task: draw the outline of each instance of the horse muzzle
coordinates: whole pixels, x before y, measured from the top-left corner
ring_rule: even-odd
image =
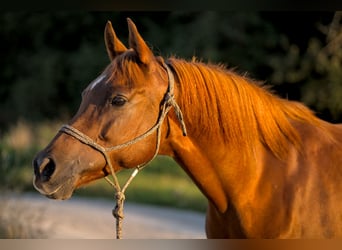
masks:
[[[70,198],[74,190],[73,185],[73,178],[64,178],[65,181],[59,181],[63,178],[59,177],[60,178],[56,177],[56,164],[53,157],[45,156],[42,152],[37,155],[33,161],[34,174],[33,179],[33,184],[34,188],[42,194],[49,198],[56,199],[62,199],[62,200]]]

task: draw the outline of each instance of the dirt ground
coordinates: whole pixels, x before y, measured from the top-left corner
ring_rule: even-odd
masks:
[[[30,193],[23,194],[8,194],[0,196],[0,223],[6,226],[9,236],[17,238],[53,238],[66,239],[70,238],[75,239],[108,239],[115,238],[115,221],[111,212],[115,202],[101,199],[91,199],[74,197],[66,201],[61,201],[51,200],[38,194]],[[123,223],[123,238],[130,239],[190,239],[205,238],[204,226],[205,224],[205,214],[174,209],[142,205],[125,202],[125,217]]]

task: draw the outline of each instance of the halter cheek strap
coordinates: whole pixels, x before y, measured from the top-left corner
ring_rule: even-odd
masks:
[[[161,127],[165,118],[170,110],[173,108],[182,129],[183,135],[186,136],[187,134],[186,128],[181,110],[175,100],[174,93],[174,77],[172,72],[168,65],[164,62],[163,67],[166,69],[168,77],[168,87],[161,104],[161,108],[158,119],[154,126],[141,135],[131,140],[121,144],[109,147],[104,147],[97,143],[91,138],[77,129],[69,125],[64,125],[60,128],[60,132],[63,132],[102,153],[111,172],[113,178],[112,182],[106,175],[105,179],[114,187],[115,191],[116,206],[113,210],[113,215],[116,219],[116,238],[121,239],[123,213],[123,207],[125,198],[124,194],[128,186],[139,171],[149,164],[157,155],[160,147],[161,133]],[[148,161],[138,165],[133,172],[122,188],[121,188],[110,159],[109,152],[127,147],[136,143],[153,134],[155,131],[157,134],[156,148],[153,157]]]

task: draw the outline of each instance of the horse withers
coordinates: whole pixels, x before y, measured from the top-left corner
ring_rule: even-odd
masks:
[[[302,104],[280,98],[271,93],[262,85],[221,66],[173,58],[164,59],[154,54],[138,32],[134,23],[128,18],[129,38],[129,49],[118,39],[109,21],[105,27],[105,41],[110,63],[100,75],[84,89],[78,112],[56,135],[47,147],[38,153],[34,161],[34,185],[39,192],[53,199],[69,199],[76,188],[95,180],[125,169],[135,168],[151,160],[156,154],[167,155],[175,159],[208,199],[208,208],[205,226],[208,238],[337,238],[342,236],[342,127],[318,119]]]

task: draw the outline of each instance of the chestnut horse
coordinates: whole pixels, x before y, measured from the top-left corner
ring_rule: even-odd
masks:
[[[342,237],[342,126],[328,123],[319,119],[304,105],[277,97],[260,84],[226,69],[222,66],[206,64],[201,62],[170,58],[166,60],[154,54],[138,32],[133,22],[128,18],[129,36],[129,50],[117,37],[109,21],[105,28],[105,44],[111,62],[101,74],[83,92],[79,110],[69,123],[60,130],[48,146],[37,155],[33,162],[35,175],[34,185],[39,192],[53,199],[68,199],[77,187],[124,169],[131,169],[152,159],[155,154],[167,155],[176,160],[207,198],[209,203],[206,220],[207,238],[333,238]],[[171,98],[172,102],[166,106],[166,100]],[[162,111],[166,107],[168,112]]]

